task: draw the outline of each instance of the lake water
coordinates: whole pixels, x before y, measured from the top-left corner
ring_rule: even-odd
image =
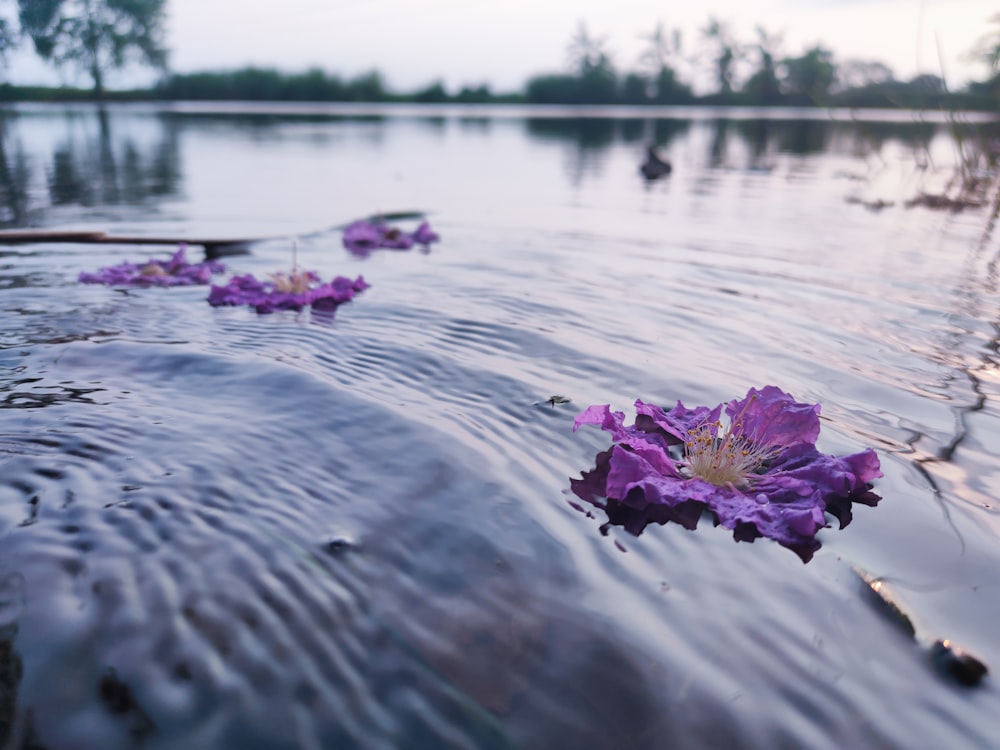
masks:
[[[1000,358],[1000,242],[989,207],[948,212],[906,202],[948,186],[958,155],[998,129],[905,113],[630,111],[472,109],[135,106],[109,109],[37,105],[3,111],[0,221],[5,227],[84,228],[124,234],[274,238],[226,260],[229,272],[262,275],[298,264],[327,276],[362,274],[372,287],[331,315],[209,307],[204,287],[129,290],[77,284],[79,272],[171,252],[171,247],[36,244],[0,246],[0,747],[87,748],[1000,748],[1000,698],[994,674],[966,689],[932,667],[927,646],[948,638],[995,669],[1000,668]],[[590,404],[716,404],[770,383],[822,408],[821,451],[842,454],[875,447],[883,465],[878,508],[856,507],[851,526],[820,531],[823,547],[809,564],[767,539],[737,544],[722,527],[651,526],[636,538],[572,507],[569,485],[610,442],[594,427],[572,432],[573,417]],[[423,210],[442,239],[428,251],[347,253],[338,227],[361,216]],[[881,577],[918,632],[914,641],[853,570]],[[647,184],[637,172],[646,143],[658,143],[675,168],[668,178]]]

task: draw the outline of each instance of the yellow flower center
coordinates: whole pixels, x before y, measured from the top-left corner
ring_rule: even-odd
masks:
[[[145,276],[164,276],[168,275],[161,265],[152,262],[145,265],[140,268],[140,275]]]
[[[687,468],[691,475],[698,477],[718,486],[736,486],[745,485],[778,452],[773,446],[756,442],[742,433],[742,425],[738,422],[724,428],[720,421],[703,423],[689,432],[689,437],[685,445],[685,455]]]
[[[310,280],[309,275],[305,272],[298,272],[294,271],[288,274],[278,273],[270,275],[276,289],[281,292],[302,293],[309,290],[310,286]]]

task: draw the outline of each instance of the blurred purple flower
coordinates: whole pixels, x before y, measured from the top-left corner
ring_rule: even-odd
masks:
[[[363,254],[380,246],[381,236],[378,226],[366,220],[361,220],[351,224],[344,229],[343,242],[346,248],[352,252]]]
[[[412,236],[414,242],[425,246],[439,240],[440,238],[438,234],[432,231],[428,222],[423,221],[413,233]]]
[[[212,274],[224,272],[224,266],[221,262],[214,260],[191,264],[187,263],[185,255],[186,247],[183,243],[169,260],[151,260],[141,265],[128,262],[124,262],[116,266],[102,268],[95,273],[81,272],[78,278],[81,283],[102,284],[117,286],[162,286],[200,285],[209,283]]]
[[[424,222],[411,234],[381,221],[360,220],[349,225],[344,230],[343,239],[344,247],[354,254],[365,258],[373,250],[378,248],[401,249],[409,249],[415,244],[426,246],[440,239],[438,235],[431,230],[428,222]]]
[[[293,272],[289,274],[274,274],[269,281],[261,281],[249,274],[232,277],[225,286],[212,285],[207,301],[214,306],[251,305],[259,313],[264,314],[280,310],[300,310],[309,304],[316,310],[333,310],[342,303],[350,300],[369,286],[360,275],[354,280],[340,276],[327,283],[319,283],[319,276],[313,272]]]
[[[842,529],[850,522],[852,501],[874,506],[881,498],[872,492],[870,483],[882,475],[877,455],[872,449],[840,458],[823,454],[814,447],[819,434],[819,405],[801,404],[775,386],[765,386],[725,405],[687,409],[680,401],[669,411],[637,400],[635,422],[626,426],[623,412],[612,412],[608,405],[591,406],[575,419],[574,431],[584,424],[596,424],[612,434],[614,445],[597,456],[595,469],[570,482],[572,491],[580,498],[606,511],[611,523],[623,525],[630,533],[639,534],[648,522],[665,523],[672,520],[694,530],[703,511],[709,511],[716,524],[733,531],[736,541],[751,541],[763,535],[796,552],[805,563],[820,546],[815,534],[826,525],[826,512],[837,518]],[[724,408],[728,421],[720,420]]]

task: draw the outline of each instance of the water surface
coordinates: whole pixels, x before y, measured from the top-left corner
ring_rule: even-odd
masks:
[[[951,124],[917,116],[673,111],[656,118],[617,111],[571,117],[548,111],[283,108],[250,112],[208,107],[31,107],[3,112],[0,222],[6,227],[90,228],[123,234],[272,237],[227,262],[231,272],[263,275],[297,262],[326,276],[363,274],[372,287],[332,315],[209,308],[205,288],[126,290],[77,285],[79,271],[169,252],[172,248],[38,244],[0,247],[0,742],[53,748],[553,748],[997,747],[999,699],[992,675],[972,691],[941,677],[925,655],[930,639],[948,637],[994,667],[1000,664],[1000,528],[995,491],[999,439],[997,240],[988,208],[938,212],[906,201],[947,185],[959,150]],[[820,449],[835,454],[875,447],[884,469],[878,508],[859,508],[846,530],[827,529],[811,564],[766,540],[737,545],[722,528],[652,527],[636,538],[572,508],[567,487],[609,443],[597,429],[571,433],[574,415],[591,403],[715,404],[767,383],[824,407]],[[424,210],[443,240],[428,251],[347,253],[337,226],[377,211]],[[868,593],[851,567],[883,577],[918,628],[915,643]],[[670,178],[647,184],[637,170],[649,142],[674,162]],[[992,128],[980,122],[957,131],[966,140]]]

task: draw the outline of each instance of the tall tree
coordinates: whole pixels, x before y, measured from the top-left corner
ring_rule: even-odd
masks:
[[[972,51],[972,56],[986,63],[993,74],[1000,73],[1000,12],[990,17],[989,22],[998,27],[992,30],[987,34],[982,36],[977,42],[976,46]]]
[[[703,37],[713,47],[712,54],[713,73],[718,89],[718,93],[724,97],[731,95],[733,91],[734,68],[737,62],[743,57],[744,51],[742,46],[738,42],[727,24],[711,16],[706,26],[701,32]]]
[[[833,61],[833,52],[818,45],[806,51],[802,56],[783,60],[785,74],[784,83],[788,94],[805,102],[814,103],[823,103],[837,79],[837,69]]]
[[[648,45],[641,55],[639,62],[645,76],[649,82],[648,98],[661,104],[685,101],[691,98],[691,89],[678,80],[677,69],[678,62],[682,60],[681,54],[682,46],[681,32],[676,29],[669,33],[662,24],[658,22],[653,33],[642,37]]]
[[[607,50],[607,38],[594,36],[589,31],[584,22],[580,22],[576,33],[570,42],[568,53],[571,65],[575,73],[582,77],[596,70],[612,67],[610,56]]]
[[[105,91],[105,75],[108,70],[119,69],[136,60],[158,68],[165,68],[167,53],[163,39],[166,0],[18,0],[20,10],[19,17],[22,29],[32,40],[39,56],[58,65],[72,64],[91,76],[95,96],[102,98]]]
[[[743,88],[743,92],[749,96],[754,103],[767,104],[775,104],[780,102],[780,88],[777,73],[777,57],[782,41],[780,34],[772,34],[759,25],[756,30],[758,39],[754,46],[758,59],[757,69],[747,81]]]
[[[876,60],[851,59],[839,64],[837,71],[837,90],[847,90],[882,85],[892,83],[895,79],[894,73],[890,67],[884,63]]]
[[[7,16],[8,5],[13,6],[13,0],[0,0],[0,10],[4,11],[0,18],[0,64],[6,63],[6,54],[17,45],[19,35],[17,29]]]
[[[575,97],[579,102],[607,104],[615,101],[617,92],[617,73],[607,48],[607,38],[592,36],[582,21],[569,46],[570,61],[577,78],[576,84],[578,89]]]

